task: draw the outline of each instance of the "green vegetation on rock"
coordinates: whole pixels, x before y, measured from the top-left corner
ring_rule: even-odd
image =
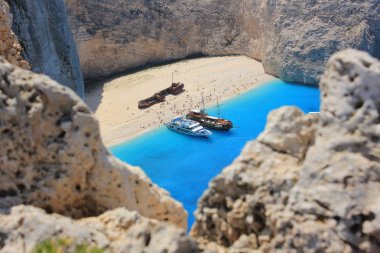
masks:
[[[54,239],[46,240],[37,245],[34,250],[33,253],[102,253],[105,251],[102,249],[100,249],[95,246],[87,245],[88,244],[72,245],[75,243],[70,239],[65,239],[61,238],[59,239]]]

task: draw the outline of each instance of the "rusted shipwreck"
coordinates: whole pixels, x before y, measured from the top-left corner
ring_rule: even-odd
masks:
[[[167,95],[177,95],[183,92],[184,90],[184,85],[185,84],[177,82],[179,83],[172,83],[172,85],[171,86],[156,93],[152,96],[143,100],[138,101],[138,108],[141,109],[145,109],[150,107],[158,103],[164,102]]]

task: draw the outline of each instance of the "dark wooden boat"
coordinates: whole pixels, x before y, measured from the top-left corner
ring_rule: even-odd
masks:
[[[207,128],[215,129],[216,130],[229,131],[233,126],[232,122],[229,120],[224,119],[211,116],[207,114],[202,110],[191,110],[186,116],[187,118],[198,122],[203,126]]]
[[[139,101],[138,106],[139,109],[144,109],[148,108],[153,105],[158,103],[166,101],[165,100],[165,96],[163,96],[159,93],[155,93],[154,95],[146,99]]]

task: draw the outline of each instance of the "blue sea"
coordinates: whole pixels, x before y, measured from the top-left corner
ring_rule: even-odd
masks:
[[[305,113],[319,111],[320,102],[319,97],[320,93],[318,89],[295,84],[291,84],[276,80],[261,85],[245,93],[222,103],[220,107],[221,116],[232,120],[235,128],[228,132],[221,132],[213,131],[213,135],[209,138],[196,138],[176,133],[163,127],[111,148],[111,152],[120,159],[132,165],[140,166],[156,184],[170,192],[173,197],[182,203],[189,214],[189,227],[194,223],[194,213],[198,200],[207,188],[209,181],[217,175],[221,170],[232,162],[239,154],[247,141],[255,139],[262,131],[265,125],[267,116],[270,111],[285,105],[293,105],[302,109]],[[217,115],[217,107],[207,108],[208,114]]]

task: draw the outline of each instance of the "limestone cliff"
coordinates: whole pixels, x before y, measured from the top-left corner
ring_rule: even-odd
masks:
[[[266,40],[266,47],[263,62],[267,73],[276,75],[287,81],[295,81],[301,83],[317,83],[327,61],[333,53],[348,48],[353,48],[365,51],[380,59],[380,6],[378,0],[360,1],[321,0],[317,1],[313,0],[287,0],[269,1],[265,2],[267,8],[266,12],[271,16],[266,16],[266,22],[265,26],[269,28],[263,33]]]
[[[21,67],[25,69],[30,69],[29,62],[25,61],[21,55],[22,51],[21,45],[12,31],[11,28],[13,18],[10,12],[8,4],[4,0],[0,0],[0,55],[7,59],[11,64]]]
[[[44,76],[32,73],[13,66],[0,59],[0,211],[6,211],[13,206],[21,204],[27,204],[42,208],[49,212],[54,212],[76,218],[93,216],[114,208],[123,207],[137,211],[144,216],[170,222],[185,229],[187,215],[181,204],[170,198],[169,194],[152,183],[146,176],[141,169],[124,164],[113,157],[103,145],[100,136],[98,123],[84,102],[71,90],[59,84]]]
[[[240,0],[210,0],[206,1],[186,0],[165,1],[119,0],[65,0],[68,8],[70,22],[78,48],[82,68],[86,79],[92,79],[146,64],[178,59],[197,54],[210,55],[241,54],[263,61],[266,72],[278,76],[283,80],[316,85],[327,59],[335,52],[348,47],[359,48],[380,58],[380,7],[377,0],[357,1],[323,0],[319,1],[309,0]]]
[[[237,160],[212,181],[209,188],[199,202],[196,214],[196,221],[191,234],[205,244],[212,242],[222,247],[220,251],[240,252],[380,252],[380,204],[379,200],[380,148],[379,113],[380,97],[380,62],[363,53],[354,51],[345,51],[332,57],[328,64],[321,82],[321,112],[319,118],[311,115],[305,115],[297,109],[285,107],[270,113],[265,131],[254,141],[248,144]]]
[[[26,59],[30,64],[34,72],[45,74],[64,85],[69,87],[76,91],[80,96],[84,96],[84,86],[83,79],[76,47],[68,22],[67,11],[63,0],[20,0],[14,1],[8,0],[9,5],[13,16],[13,29],[20,41],[24,50],[24,55]]]
[[[70,22],[78,48],[81,64],[85,78],[89,79],[107,75],[149,63],[155,63],[183,58],[190,55],[199,54],[207,54],[211,55],[222,54],[254,54],[249,43],[253,35],[244,31],[244,27],[248,29],[251,18],[245,6],[245,1],[221,0],[201,1],[190,1],[186,0],[168,1],[164,0],[150,1],[133,0],[125,1],[115,0],[111,1],[105,0],[94,1],[90,0],[65,0],[69,12]]]

